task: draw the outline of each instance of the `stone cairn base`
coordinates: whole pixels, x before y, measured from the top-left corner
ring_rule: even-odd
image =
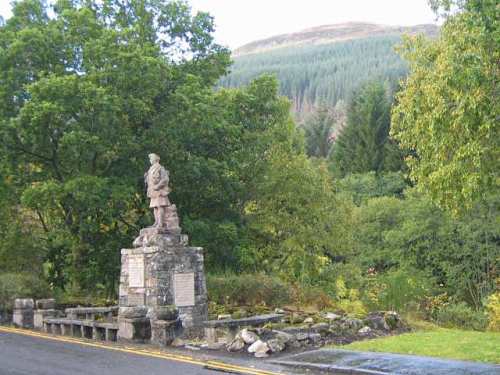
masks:
[[[135,248],[121,250],[122,258],[120,281],[119,302],[120,309],[119,316],[120,327],[118,337],[128,340],[139,340],[140,335],[145,335],[144,339],[150,339],[154,342],[165,343],[173,340],[172,335],[180,335],[182,327],[182,336],[203,336],[203,322],[207,320],[208,306],[204,267],[203,248],[187,246],[188,238],[179,231],[169,231],[157,228],[141,229],[139,237],[134,241]]]

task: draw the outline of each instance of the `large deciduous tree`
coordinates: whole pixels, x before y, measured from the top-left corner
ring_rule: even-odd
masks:
[[[50,10],[42,0],[25,0],[14,3],[13,15],[0,29],[0,166],[4,183],[0,184],[0,194],[9,198],[0,210],[11,214],[10,223],[0,222],[0,234],[16,221],[20,232],[30,239],[23,248],[25,252],[36,253],[25,258],[36,263],[43,261],[43,272],[53,287],[78,292],[97,292],[113,297],[117,284],[120,248],[130,246],[131,240],[150,219],[142,179],[149,151],[158,153],[171,173],[172,199],[177,205],[183,227],[196,245],[205,246],[208,270],[240,269],[245,266],[259,231],[250,229],[249,206],[266,207],[259,213],[276,214],[276,232],[286,232],[304,247],[306,231],[300,227],[293,227],[270,209],[273,194],[280,193],[290,198],[290,186],[263,183],[268,177],[280,182],[290,171],[282,166],[302,165],[303,143],[290,117],[288,101],[278,95],[278,84],[274,78],[261,77],[242,89],[224,89],[216,91],[212,88],[230,64],[228,51],[213,42],[213,19],[203,12],[193,16],[185,2],[152,0],[58,1]],[[325,209],[318,203],[329,195],[318,187],[308,200],[312,218],[320,218]],[[0,270],[16,261],[7,251],[9,246],[0,246]],[[301,261],[295,246],[278,248],[289,252],[294,265]],[[295,203],[288,199],[291,214]],[[272,158],[277,149],[281,159]],[[315,171],[303,170],[305,174],[315,175]]]
[[[407,161],[410,169],[410,176],[439,204],[457,213],[465,208],[472,207],[475,201],[484,200],[488,192],[499,188],[500,153],[500,113],[499,95],[500,64],[498,2],[494,0],[441,1],[436,0],[431,2],[437,12],[444,11],[447,17],[438,40],[427,40],[422,37],[408,38],[402,47],[402,54],[410,62],[410,74],[397,98],[397,103],[392,112],[392,134],[409,153]]]

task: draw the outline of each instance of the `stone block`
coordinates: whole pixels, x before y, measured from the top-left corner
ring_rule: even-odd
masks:
[[[19,299],[15,299],[14,304],[14,309],[33,309],[34,307],[34,303],[33,299],[29,298],[25,298],[23,299],[17,298]]]
[[[163,320],[151,320],[151,342],[158,345],[163,346],[167,346],[171,344],[178,334],[180,334],[182,327],[180,320],[173,320],[169,321]]]
[[[154,320],[163,321],[176,321],[179,315],[178,312],[177,308],[173,305],[166,305],[164,306],[159,306],[151,308],[148,313],[148,318],[149,316],[152,321]]]
[[[56,305],[55,299],[39,299],[41,300],[36,300],[36,309],[43,310],[50,310],[55,309]]]
[[[14,309],[13,316],[13,325],[17,327],[24,328],[33,328],[34,318],[34,313],[32,308],[30,309]]]
[[[146,317],[148,311],[147,307],[143,306],[133,306],[135,307],[129,306],[131,307],[120,307],[119,310],[119,316],[123,318],[131,319],[138,318],[142,318]]]
[[[35,310],[34,313],[34,328],[42,330],[43,328],[43,323],[44,319],[49,318],[54,318],[59,317],[59,311],[54,309],[49,309],[47,310]]]
[[[118,320],[119,329],[118,330],[118,340],[123,341],[128,341],[143,342],[149,340],[151,337],[151,329],[150,320],[147,318],[127,318],[119,317]]]

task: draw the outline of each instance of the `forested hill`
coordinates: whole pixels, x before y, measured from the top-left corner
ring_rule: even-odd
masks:
[[[412,27],[397,27],[360,23],[344,24],[318,27],[291,34],[282,35],[250,43],[234,51],[233,56],[234,62],[230,74],[222,79],[220,84],[225,87],[237,87],[247,83],[252,79],[264,73],[272,73],[278,76],[281,86],[281,93],[289,97],[293,102],[295,111],[301,113],[310,111],[317,104],[335,105],[339,99],[346,99],[353,90],[364,82],[371,80],[383,80],[394,86],[399,78],[405,75],[407,70],[406,63],[394,52],[394,46],[400,42],[403,34],[422,34],[432,37],[438,34],[438,27],[434,25],[420,25]]]

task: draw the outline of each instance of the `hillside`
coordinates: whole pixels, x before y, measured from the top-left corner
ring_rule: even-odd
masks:
[[[390,26],[367,23],[350,22],[346,23],[330,25],[324,25],[303,30],[299,32],[274,36],[269,38],[252,42],[236,49],[233,53],[233,57],[237,57],[255,53],[260,53],[276,49],[288,47],[297,47],[307,45],[313,45],[328,44],[355,39],[359,39],[377,36],[397,35],[408,34],[413,35],[422,33],[429,36],[433,36],[437,35],[438,29],[435,25],[426,24],[407,27],[401,26]]]
[[[376,79],[386,81],[390,87],[395,87],[399,79],[407,73],[407,66],[394,50],[394,46],[400,43],[402,35],[422,33],[431,37],[436,36],[439,30],[435,25],[420,25],[412,27],[399,27],[360,23],[350,23],[337,25],[322,26],[291,34],[281,35],[250,43],[235,50],[233,54],[234,63],[229,74],[220,81],[222,87],[238,87],[247,83],[254,78],[265,73],[276,74],[280,82],[281,92],[292,100],[294,111],[300,115],[306,113],[319,104],[333,106],[340,100],[346,100],[352,92],[364,82]]]

